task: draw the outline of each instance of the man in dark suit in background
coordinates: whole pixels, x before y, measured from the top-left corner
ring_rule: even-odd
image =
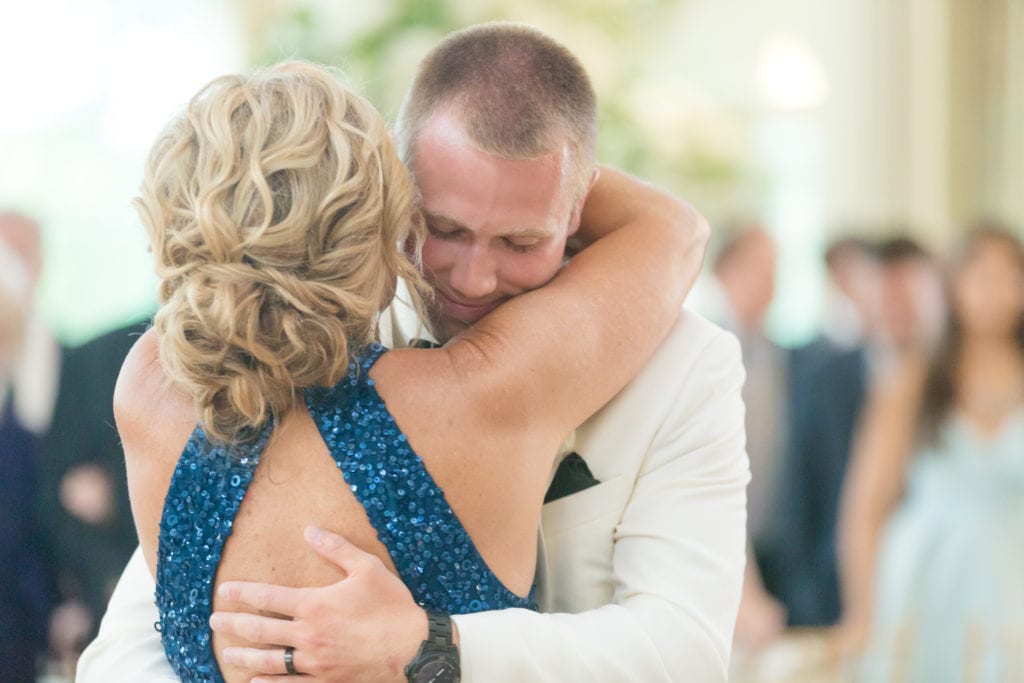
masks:
[[[787,572],[778,574],[779,582],[774,586],[787,609],[789,626],[828,626],[839,620],[841,605],[837,575],[836,525],[850,453],[855,444],[862,409],[875,376],[884,372],[894,357],[906,349],[927,347],[941,329],[942,313],[940,282],[936,265],[926,250],[908,238],[896,237],[875,246],[857,239],[839,239],[825,253],[831,290],[821,335],[812,343],[792,353],[790,375],[789,443],[782,458],[774,518],[786,535],[786,542],[779,546]]]
[[[774,298],[777,254],[774,238],[759,221],[737,221],[721,230],[724,238],[713,259],[714,285],[719,296],[713,317],[721,326],[735,334],[740,342],[746,377],[742,393],[745,406],[746,443],[752,477],[747,489],[747,512],[748,555],[741,602],[733,640],[739,650],[755,651],[766,646],[780,635],[786,624],[786,609],[778,599],[777,582],[789,569],[780,562],[777,545],[784,540],[771,515],[777,490],[778,469],[785,443],[788,352],[771,341],[765,330],[767,313]]]
[[[836,561],[835,529],[847,463],[868,388],[867,355],[864,346],[828,349],[819,347],[802,349],[794,358],[791,374],[790,431],[789,447],[781,464],[780,495],[776,498],[779,526],[786,529],[788,540],[782,546],[789,572],[781,575],[777,589],[788,610],[789,626],[823,626],[835,623],[839,619],[840,607]]]
[[[779,594],[788,609],[789,626],[823,626],[835,623],[839,619],[840,605],[835,552],[835,528],[847,463],[868,387],[868,352],[877,337],[881,287],[880,270],[874,246],[860,239],[844,238],[833,243],[826,252],[825,259],[829,280],[821,333],[811,344],[794,350],[791,357],[788,447],[781,463],[776,513],[780,528],[786,529],[787,541],[781,548],[788,571],[780,577]]]
[[[129,505],[123,455],[114,425],[112,406],[114,385],[125,356],[149,322],[131,323],[64,352],[57,400],[50,428],[42,440],[38,510],[45,554],[55,574],[64,604],[55,612],[51,630],[52,646],[60,658],[73,660],[95,633],[116,580],[137,543]]]
[[[50,573],[40,555],[35,510],[40,438],[49,420],[55,388],[54,371],[60,357],[59,349],[33,311],[33,297],[41,268],[39,228],[35,221],[17,212],[0,212],[0,680],[13,683],[31,683],[35,680],[37,660],[46,648],[46,624],[55,599]]]

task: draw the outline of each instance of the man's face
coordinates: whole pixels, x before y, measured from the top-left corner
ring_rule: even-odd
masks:
[[[719,274],[720,279],[733,312],[741,325],[746,331],[759,329],[774,297],[776,272],[776,252],[774,244],[768,233],[759,229],[744,236],[731,260]]]
[[[476,149],[453,114],[441,113],[434,115],[421,130],[413,150],[416,181],[422,197],[428,232],[422,254],[425,276],[436,291],[435,334],[443,341],[454,336],[512,297],[544,285],[555,275],[563,261],[566,240],[578,226],[579,217],[572,204],[566,150],[558,150],[532,160],[513,160],[493,156]]]
[[[882,297],[881,266],[871,254],[856,247],[850,247],[841,254],[828,267],[830,277],[842,294],[852,303],[860,317],[865,330],[870,334],[874,332],[879,322]]]
[[[944,298],[940,274],[936,266],[926,258],[911,257],[884,265],[882,281],[882,311],[883,333],[888,343],[902,349],[927,347],[933,344],[942,330],[945,313]]]

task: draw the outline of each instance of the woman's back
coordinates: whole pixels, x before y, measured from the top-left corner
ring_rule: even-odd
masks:
[[[462,444],[452,444],[450,457],[429,458],[432,472],[428,473],[377,393],[374,380],[366,372],[382,351],[377,348],[335,388],[307,391],[308,412],[296,410],[274,430],[264,430],[247,443],[227,447],[214,445],[197,429],[191,436],[173,475],[162,513],[157,571],[157,594],[164,643],[180,675],[213,670],[211,643],[204,637],[196,640],[196,624],[205,624],[213,608],[228,607],[213,593],[214,580],[246,579],[299,586],[321,585],[341,579],[338,570],[319,559],[301,539],[304,525],[315,524],[338,531],[358,546],[372,552],[402,578],[419,604],[447,614],[534,605],[528,595],[535,559],[529,552],[506,558],[496,549],[509,546],[509,536],[534,533],[539,505],[524,501],[538,486],[517,486],[498,499],[486,495],[488,513],[504,521],[504,529],[490,531],[474,511],[481,494],[508,484],[501,461],[488,468],[453,468],[445,465],[466,457]],[[473,425],[464,424],[463,444],[475,441]],[[469,512],[467,530],[451,507]],[[433,418],[449,421],[454,411],[441,409]],[[214,637],[215,651],[234,643]],[[483,541],[483,558],[467,532]],[[435,389],[439,387],[403,386],[401,390]],[[421,424],[412,432],[425,436]],[[506,589],[503,576],[513,585]]]

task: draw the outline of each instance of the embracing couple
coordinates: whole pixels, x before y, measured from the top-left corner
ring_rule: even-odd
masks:
[[[138,205],[155,257],[162,307],[122,368],[114,401],[141,547],[124,572],[99,633],[80,661],[78,681],[244,681],[296,674],[323,681],[595,681],[725,681],[744,563],[746,461],[738,345],[733,338],[680,307],[701,266],[708,230],[701,216],[672,195],[595,162],[596,105],[587,74],[569,51],[534,28],[502,23],[472,27],[447,37],[424,59],[399,115],[396,150],[378,112],[320,67],[292,61],[252,75],[216,78],[167,127],[151,151]]]

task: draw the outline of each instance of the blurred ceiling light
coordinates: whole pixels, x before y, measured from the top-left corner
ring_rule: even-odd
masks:
[[[817,58],[803,43],[789,36],[777,35],[766,38],[762,45],[756,73],[759,93],[766,104],[776,109],[795,110],[812,108],[824,102],[828,94],[828,85],[825,72]]]

